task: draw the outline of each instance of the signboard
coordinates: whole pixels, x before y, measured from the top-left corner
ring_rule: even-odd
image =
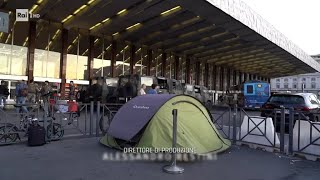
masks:
[[[9,29],[9,15],[8,13],[0,12],[0,32],[3,32],[8,33]]]

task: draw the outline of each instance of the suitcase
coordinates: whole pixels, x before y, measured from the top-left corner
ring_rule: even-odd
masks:
[[[46,143],[45,139],[45,135],[46,133],[45,128],[39,125],[33,125],[29,127],[28,132],[28,145],[31,146],[41,146],[45,144]]]

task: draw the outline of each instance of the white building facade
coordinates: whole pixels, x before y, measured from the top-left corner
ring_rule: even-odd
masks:
[[[298,75],[294,76],[283,77],[271,79],[271,91],[276,92],[285,92],[289,91],[294,93],[297,92],[308,92],[313,93],[319,96],[320,96],[320,73],[318,72],[319,73],[314,73]],[[320,62],[320,54],[318,55],[312,56],[316,61]]]

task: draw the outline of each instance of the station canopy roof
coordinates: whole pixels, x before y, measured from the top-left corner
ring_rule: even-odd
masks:
[[[198,61],[212,63],[219,66],[229,67],[243,72],[255,74],[267,77],[275,77],[316,72],[320,70],[320,65],[304,52],[290,41],[241,1],[237,0],[143,0],[22,0],[13,0],[7,1],[1,0],[0,9],[13,12],[17,9],[27,8],[34,13],[40,14],[41,18],[53,22],[59,23],[68,29],[76,28],[88,31],[91,35],[102,36],[107,36],[120,41],[128,41],[138,46],[144,45],[154,49],[160,49],[166,52],[170,52],[180,55],[190,56],[192,63]],[[21,28],[21,32],[26,30]]]

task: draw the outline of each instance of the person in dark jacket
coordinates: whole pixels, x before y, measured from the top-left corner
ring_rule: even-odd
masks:
[[[6,100],[9,94],[9,90],[5,82],[6,81],[2,81],[0,87],[0,107],[4,107],[6,103]]]
[[[75,86],[73,81],[70,81],[69,90],[69,100],[72,101],[75,99]]]
[[[20,113],[20,107],[21,107],[23,112],[26,113],[28,112],[27,108],[23,104],[27,103],[26,102],[26,98],[28,94],[28,87],[25,81],[24,80],[20,80],[22,81],[19,81],[16,87],[16,104],[18,105],[15,112]]]

